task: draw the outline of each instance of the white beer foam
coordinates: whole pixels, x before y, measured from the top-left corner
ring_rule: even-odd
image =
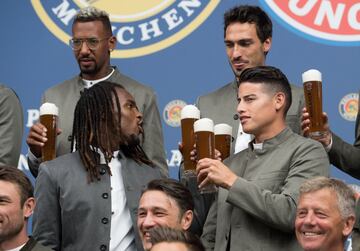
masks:
[[[321,83],[322,79],[322,75],[321,72],[315,69],[311,69],[307,71],[302,74],[302,77],[303,83],[311,81],[320,81]]]
[[[216,124],[214,127],[214,134],[217,135],[232,135],[232,127],[230,125],[223,123],[219,124]]]
[[[192,105],[187,105],[183,107],[181,111],[181,119],[192,118],[199,119],[200,117],[200,111],[196,106]]]
[[[194,132],[205,131],[214,132],[214,124],[212,120],[208,118],[203,118],[194,122]]]
[[[42,115],[46,115],[46,114],[50,115],[54,115],[58,116],[58,108],[55,104],[51,103],[45,103],[41,105],[40,110],[40,116]]]

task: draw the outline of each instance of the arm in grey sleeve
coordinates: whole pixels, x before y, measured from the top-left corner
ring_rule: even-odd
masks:
[[[151,161],[153,161],[155,165],[159,167],[163,175],[168,176],[168,168],[166,160],[161,122],[158,108],[156,100],[156,96],[154,94],[149,96],[148,100],[145,102],[146,106],[143,112],[143,127],[145,134],[143,145],[143,149]]]
[[[241,208],[267,225],[285,232],[294,232],[294,222],[296,213],[296,209],[300,185],[307,179],[319,176],[329,176],[329,163],[327,155],[320,143],[316,142],[316,144],[305,144],[294,153],[288,173],[285,179],[280,193],[273,193],[272,191],[263,189],[252,182],[239,177],[230,189],[227,201],[236,207]]]
[[[360,136],[358,133],[354,146],[344,141],[339,137],[332,132],[332,146],[329,152],[330,163],[339,168],[350,175],[356,178],[360,179]]]
[[[0,164],[6,165],[10,165],[16,167],[18,166],[18,163],[21,149],[21,145],[23,133],[23,113],[21,105],[19,100],[17,96],[11,89],[4,86],[0,84]]]
[[[44,245],[49,247],[55,250],[61,250],[61,216],[60,214],[61,212],[58,195],[58,188],[57,181],[54,176],[52,172],[47,168],[46,163],[40,165],[40,171],[36,180],[35,191],[36,206],[34,211],[33,220],[33,237]]]
[[[216,194],[215,199],[212,204],[208,213],[201,237],[201,240],[204,246],[206,251],[210,251],[214,250],[215,246],[216,233],[217,219],[217,202],[218,204],[217,195],[219,194]]]

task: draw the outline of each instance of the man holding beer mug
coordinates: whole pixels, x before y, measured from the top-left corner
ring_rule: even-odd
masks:
[[[142,243],[136,228],[136,215],[141,191],[146,183],[154,179],[161,178],[160,168],[154,166],[148,158],[140,145],[139,135],[143,132],[142,123],[143,116],[139,111],[133,97],[120,85],[105,81],[83,91],[75,109],[72,140],[75,152],[61,156],[51,161],[43,162],[40,166],[35,188],[35,196],[37,203],[33,220],[33,234],[35,238],[45,245],[56,250],[143,250]]]
[[[318,176],[329,176],[329,163],[326,153],[321,145],[313,140],[307,139],[293,132],[286,124],[286,115],[292,100],[290,85],[286,77],[279,69],[268,66],[259,66],[244,70],[239,77],[238,103],[237,110],[244,132],[254,135],[254,140],[249,144],[249,148],[234,155],[222,162],[217,160],[207,158],[199,160],[197,166],[198,180],[202,180],[200,187],[213,183],[219,186],[218,198],[212,205],[203,230],[202,240],[207,250],[268,250],[301,250],[294,233],[294,222],[296,211],[296,203],[298,198],[300,184],[307,179]]]
[[[342,170],[355,178],[360,179],[360,111],[360,101],[359,103],[358,112],[356,120],[355,129],[355,141],[353,145],[346,142],[330,130],[327,114],[323,112],[324,128],[324,136],[313,138],[321,143],[322,143],[328,154],[331,164]],[[356,213],[356,222],[353,230],[352,237],[352,246],[353,250],[360,250],[360,200],[357,198]],[[310,119],[308,111],[304,107],[302,117],[302,129],[305,136],[308,135],[310,123]]]
[[[70,152],[70,137],[72,133],[73,114],[75,106],[80,96],[80,92],[101,81],[106,80],[123,85],[127,91],[133,95],[138,104],[140,112],[144,112],[144,139],[142,143],[144,150],[148,156],[155,164],[161,168],[163,173],[167,175],[168,171],[163,143],[163,138],[159,112],[156,101],[156,97],[152,89],[141,84],[120,73],[115,67],[110,65],[110,53],[116,48],[116,38],[112,35],[111,25],[108,14],[93,7],[82,8],[75,17],[72,26],[72,32],[73,36],[69,43],[72,48],[80,69],[80,74],[71,79],[66,81],[47,90],[43,96],[42,103],[48,102],[53,103],[59,108],[59,113],[58,120],[61,133],[57,137],[57,157]],[[38,167],[41,155],[41,149],[48,140],[48,135],[44,129],[44,125],[37,123],[31,127],[27,140],[30,150],[28,161],[30,169],[36,177]]]

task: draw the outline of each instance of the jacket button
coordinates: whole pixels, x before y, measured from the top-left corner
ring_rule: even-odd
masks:
[[[107,250],[107,246],[105,245],[101,245],[100,248],[101,251],[106,251]]]
[[[101,168],[99,172],[102,176],[103,175],[106,173],[106,169],[105,168]]]
[[[108,199],[109,195],[108,197],[108,193],[103,193],[102,196],[103,199]]]
[[[107,224],[109,222],[108,218],[104,217],[104,219],[103,217],[101,221],[103,224]]]

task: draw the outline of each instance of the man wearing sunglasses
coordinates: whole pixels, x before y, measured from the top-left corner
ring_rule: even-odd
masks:
[[[167,175],[168,171],[163,144],[163,137],[159,113],[157,105],[156,97],[152,89],[141,84],[119,72],[115,67],[110,65],[110,55],[116,46],[116,38],[112,35],[111,25],[108,14],[93,7],[87,7],[79,11],[75,17],[73,22],[72,29],[73,36],[69,43],[72,48],[80,69],[80,74],[71,79],[66,81],[47,90],[43,96],[42,102],[48,102],[55,103],[59,108],[59,128],[57,140],[57,156],[70,152],[71,147],[69,137],[72,133],[73,115],[75,106],[80,96],[80,92],[101,81],[106,80],[123,85],[128,92],[134,96],[139,108],[140,112],[144,114],[143,123],[143,127],[145,132],[142,144],[143,149],[149,158],[153,161],[155,165],[161,168],[163,174]],[[34,176],[36,176],[41,157],[41,149],[47,140],[45,127],[42,124],[38,123],[31,127],[27,140],[30,150],[28,158],[29,166]]]

